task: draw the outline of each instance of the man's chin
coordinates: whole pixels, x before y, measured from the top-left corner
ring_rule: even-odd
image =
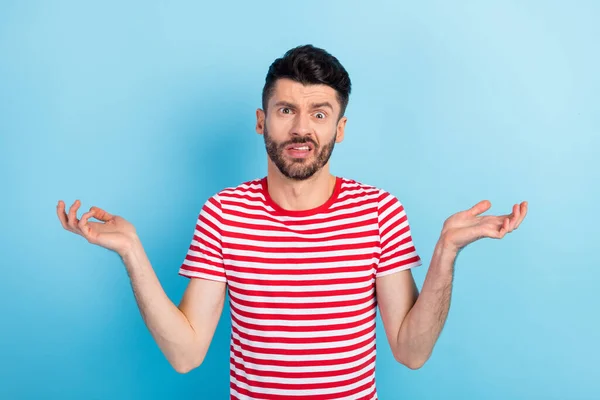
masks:
[[[311,178],[314,174],[318,172],[318,170],[311,170],[313,169],[303,168],[302,170],[294,168],[288,168],[284,171],[281,171],[284,175],[290,179],[298,181],[302,181]]]

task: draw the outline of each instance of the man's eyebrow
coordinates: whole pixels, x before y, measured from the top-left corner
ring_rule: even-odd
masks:
[[[315,109],[316,108],[320,108],[327,107],[333,110],[333,107],[329,102],[325,101],[326,102],[316,103],[311,104],[311,108]]]
[[[295,109],[297,108],[297,106],[289,102],[285,101],[279,101],[275,103],[275,106],[282,106]]]
[[[333,110],[333,107],[330,102],[324,101],[326,102],[314,103],[313,102],[310,106],[312,110],[313,109],[327,107]],[[296,109],[298,108],[298,106],[292,103],[285,101],[277,101],[274,106],[281,106]]]

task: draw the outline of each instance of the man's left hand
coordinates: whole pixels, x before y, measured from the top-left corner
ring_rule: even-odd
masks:
[[[491,203],[487,200],[483,200],[475,205],[471,209],[459,212],[453,215],[446,220],[443,226],[441,236],[444,246],[457,252],[469,244],[479,239],[486,237],[497,239],[501,239],[507,234],[518,228],[526,215],[528,205],[526,201],[513,205],[512,214],[496,216],[493,215],[479,216],[491,207]]]

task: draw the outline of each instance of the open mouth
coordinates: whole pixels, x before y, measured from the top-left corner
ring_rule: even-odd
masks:
[[[313,145],[310,143],[304,143],[302,144],[294,144],[287,146],[285,150],[291,157],[296,158],[304,158],[311,154],[313,150]]]

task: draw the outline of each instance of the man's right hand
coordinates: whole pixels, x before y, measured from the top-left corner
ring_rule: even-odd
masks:
[[[76,200],[70,208],[68,214],[65,212],[65,204],[61,199],[57,206],[57,211],[58,217],[63,227],[67,230],[84,237],[89,242],[106,248],[115,251],[122,257],[130,250],[137,239],[137,234],[133,225],[121,217],[113,215],[97,207],[91,207],[89,211],[83,214],[80,220],[77,217],[77,211],[80,206],[80,201]],[[87,221],[91,216],[102,222],[93,222]]]

